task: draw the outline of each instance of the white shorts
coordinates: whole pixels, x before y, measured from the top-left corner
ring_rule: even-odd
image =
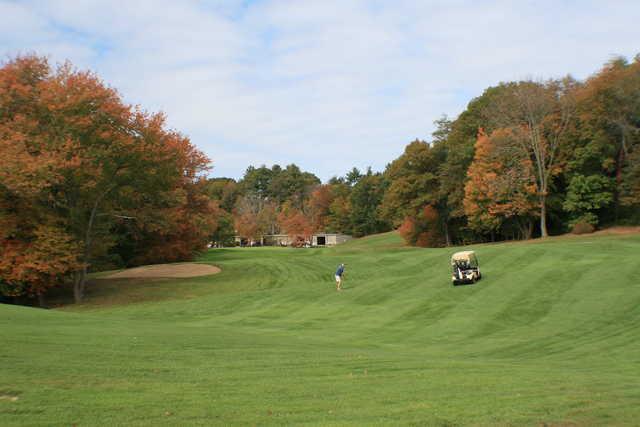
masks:
[[[335,275],[335,278],[336,282],[341,282],[341,276],[337,275]]]

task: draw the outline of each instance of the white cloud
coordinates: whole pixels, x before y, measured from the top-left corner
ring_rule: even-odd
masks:
[[[470,2],[261,1],[245,3],[225,0],[205,3],[196,1],[34,1],[30,3],[0,0],[0,53],[11,55],[31,51],[52,56],[53,60],[69,59],[81,68],[91,68],[122,93],[126,100],[152,110],[165,110],[171,126],[186,134],[214,160],[215,174],[239,177],[249,164],[296,163],[326,179],[356,166],[380,169],[403,151],[404,145],[416,137],[428,138],[434,120],[444,113],[455,116],[486,87],[498,82],[528,77],[551,77],[571,73],[582,79],[597,70],[612,54],[635,55],[640,32],[635,20],[640,11],[635,2]]]

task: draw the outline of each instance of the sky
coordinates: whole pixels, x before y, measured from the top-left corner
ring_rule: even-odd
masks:
[[[402,1],[354,1],[346,0],[288,1],[174,0],[101,1],[97,0],[35,1],[0,0],[0,52],[3,62],[18,54],[34,53],[48,57],[53,64],[68,60],[80,69],[90,69],[121,94],[124,100],[152,112],[165,111],[169,127],[184,134],[213,161],[212,175],[240,178],[249,165],[295,164],[325,180],[343,175],[354,166],[362,170],[369,166],[378,172],[403,152],[405,145],[417,138],[429,141],[434,121],[444,114],[454,119],[483,89],[503,81],[560,77],[568,74],[584,80],[617,55],[631,59],[640,52],[640,5],[639,1],[523,1]]]

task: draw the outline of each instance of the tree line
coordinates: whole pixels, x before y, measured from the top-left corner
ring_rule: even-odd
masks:
[[[54,68],[42,57],[24,56],[7,61],[0,69],[0,292],[4,295],[37,297],[64,282],[72,282],[76,301],[83,299],[88,272],[111,268],[190,259],[209,244],[232,245],[236,235],[258,242],[266,234],[289,234],[296,245],[305,243],[315,231],[334,232],[362,236],[397,229],[409,245],[434,247],[485,241],[529,238],[572,231],[583,232],[610,224],[640,224],[640,56],[631,61],[616,57],[583,83],[572,78],[507,82],[485,89],[456,119],[439,118],[429,141],[415,140],[381,172],[352,170],[325,183],[295,165],[249,166],[241,179],[207,178],[210,162],[185,136],[166,127],[165,117],[125,104],[118,93],[90,72],[77,71],[68,63]]]
[[[528,80],[503,83],[485,90],[454,120],[443,117],[435,122],[436,128],[430,141],[416,140],[407,145],[403,154],[389,164],[383,172],[361,172],[354,168],[342,177],[334,177],[322,185],[319,179],[295,166],[249,167],[241,180],[215,179],[210,181],[210,196],[225,202],[220,205],[227,216],[227,240],[235,233],[256,241],[264,234],[287,233],[304,242],[315,231],[339,232],[361,236],[397,228],[408,244],[422,246],[443,246],[476,242],[528,238],[571,231],[586,232],[602,226],[640,223],[640,56],[631,61],[616,57],[583,83],[570,77],[541,81]],[[215,240],[224,241],[221,233]]]
[[[391,182],[382,207],[409,243],[428,246],[512,239],[525,239],[570,231],[579,232],[593,231],[596,227],[619,224],[638,224],[640,220],[640,62],[640,55],[630,62],[622,58],[615,58],[583,83],[568,76],[559,80],[506,82],[487,89],[481,96],[471,101],[456,120],[441,119],[430,143],[415,141],[406,148],[404,154],[390,164],[384,173]]]
[[[378,209],[386,189],[386,181],[381,173],[373,173],[370,168],[363,174],[355,167],[343,177],[335,177],[324,184],[312,173],[302,171],[294,163],[283,168],[276,164],[270,168],[264,165],[258,167],[250,166],[239,181],[227,178],[214,178],[209,180],[209,196],[218,201],[224,218],[212,239],[217,244],[232,245],[234,236],[240,236],[251,242],[261,242],[264,235],[286,234],[291,237],[294,245],[301,245],[310,240],[312,234],[319,231],[351,234],[358,237],[389,230],[391,226],[378,215]]]

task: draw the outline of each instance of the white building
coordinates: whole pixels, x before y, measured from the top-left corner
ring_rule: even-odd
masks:
[[[259,239],[254,241],[239,236],[235,236],[236,245],[241,246],[291,246],[300,242],[295,239],[295,237],[284,234],[272,234],[263,236]],[[306,243],[307,246],[319,247],[334,246],[343,243],[352,239],[352,236],[336,233],[316,233],[311,236],[311,241]]]
[[[352,236],[336,233],[317,233],[312,236],[312,246],[334,246],[348,241],[352,239]]]

